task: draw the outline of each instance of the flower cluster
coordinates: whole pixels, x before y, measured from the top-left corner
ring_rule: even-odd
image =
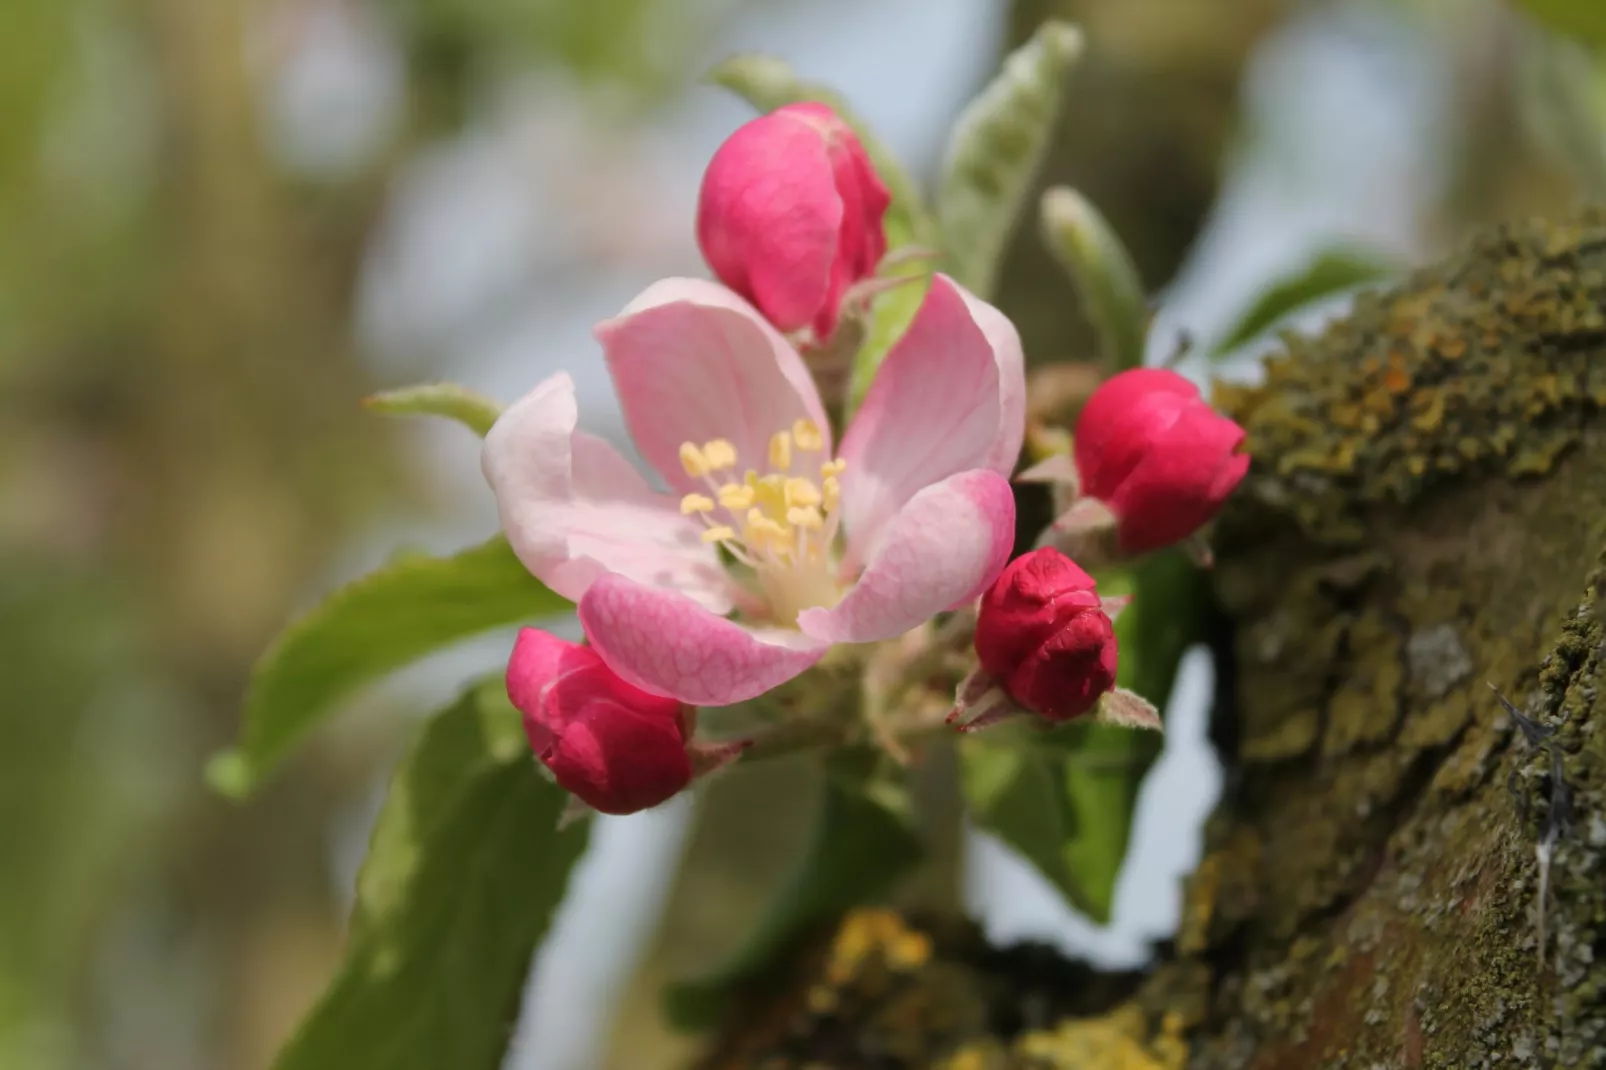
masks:
[[[604,440],[580,430],[573,381],[559,372],[504,412],[486,438],[482,460],[510,546],[535,577],[576,604],[585,646],[526,629],[508,665],[507,684],[536,754],[564,787],[593,809],[618,814],[656,805],[741,749],[696,741],[694,708],[748,701],[809,670],[835,644],[872,644],[909,635],[939,615],[980,606],[974,642],[981,667],[961,690],[958,713],[970,728],[1024,708],[1056,721],[1119,705],[1112,603],[1098,598],[1092,578],[1054,548],[1008,561],[1017,526],[1010,478],[1023,445],[1026,389],[1020,337],[1005,316],[949,278],[936,275],[910,325],[888,353],[841,438],[797,345],[830,338],[857,285],[873,275],[886,250],[887,191],[851,130],[823,105],[785,106],[740,128],[715,154],[702,185],[696,235],[717,281],[679,277],[656,282],[595,331],[645,475]],[[1242,475],[1241,433],[1169,372],[1129,372],[1110,381],[1086,406],[1074,455],[1028,475],[1078,483],[1090,501],[1118,526],[1123,549],[1141,553],[1185,536],[1206,519]]]
[[[1053,483],[1068,505],[1044,536],[1048,544],[1011,562],[982,600],[974,640],[980,668],[961,684],[951,719],[968,731],[1026,711],[1059,722],[1097,710],[1101,721],[1158,728],[1158,714],[1140,697],[1116,687],[1118,656],[1113,620],[1127,600],[1099,598],[1092,578],[1056,545],[1087,548],[1090,533],[1112,534],[1116,555],[1139,555],[1187,540],[1212,518],[1246,473],[1251,459],[1239,451],[1246,433],[1236,423],[1214,411],[1189,381],[1169,370],[1143,368],[1121,372],[1102,384],[1087,401],[1076,424],[1072,454],[1049,457],[1020,478]]]

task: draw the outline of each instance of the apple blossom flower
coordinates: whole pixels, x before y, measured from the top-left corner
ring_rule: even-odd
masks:
[[[1102,509],[1104,521],[1113,521],[1121,553],[1139,555],[1184,540],[1212,518],[1249,469],[1250,458],[1239,450],[1246,433],[1237,423],[1213,410],[1190,381],[1174,372],[1154,367],[1124,371],[1099,386],[1082,410],[1074,434],[1075,469],[1081,497],[1055,524],[1062,532],[1099,524]]]
[[[716,277],[751,302],[783,333],[811,327],[816,341],[832,336],[843,298],[853,284],[873,276],[887,246],[883,220],[891,199],[854,132],[829,107],[815,102],[786,105],[741,126],[718,148],[705,173],[699,199],[696,238]]]
[[[949,722],[960,724],[961,731],[970,731],[1029,712],[1057,723],[1094,713],[1103,722],[1158,728],[1156,712],[1138,696],[1116,688],[1118,657],[1114,620],[1129,599],[1099,597],[1094,579],[1054,547],[1043,547],[1018,557],[1003,570],[980,601],[974,641],[980,667],[961,684]]]
[[[1003,314],[937,275],[910,328],[889,353],[839,447],[803,359],[769,322],[737,294],[709,280],[671,279],[656,283],[597,331],[635,447],[672,492],[658,492],[611,445],[578,429],[573,383],[564,372],[548,378],[501,416],[486,438],[482,463],[511,546],[532,574],[576,604],[585,635],[607,665],[635,687],[695,705],[723,705],[752,698],[809,669],[834,644],[872,642],[900,636],[938,613],[978,598],[1006,562],[1014,536],[1014,503],[1008,480],[1024,435],[1024,373],[1019,337]]]
[[[526,734],[537,757],[550,769],[559,784],[591,808],[604,813],[625,814],[655,806],[683,790],[693,779],[693,764],[687,748],[692,711],[678,700],[650,694],[614,675],[592,649],[528,627],[520,632],[506,670],[507,695],[521,712]]]
[[[982,668],[1002,680],[1005,691],[1022,707],[1053,720],[1066,720],[1084,714],[1115,686],[1118,658],[1112,618],[1104,612],[1093,578],[1057,549],[1041,548],[1016,558],[1002,572],[980,602],[974,645]]]

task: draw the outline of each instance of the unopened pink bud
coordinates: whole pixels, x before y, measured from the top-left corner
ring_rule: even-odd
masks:
[[[845,292],[855,283],[873,275],[887,247],[883,220],[891,199],[856,135],[828,106],[798,102],[744,124],[717,149],[702,180],[696,233],[704,256],[719,280],[751,301],[779,329],[787,333],[811,326],[818,341],[831,337]]]
[[[1053,720],[1067,720],[1089,712],[1116,684],[1117,646],[1112,623],[1089,575],[1056,548],[1044,547],[1020,556],[1008,564],[981,601],[974,642],[982,670],[991,675],[1017,705]]]
[[[649,694],[619,678],[591,648],[566,641],[542,631],[527,628],[520,631],[506,671],[508,697],[520,712],[532,748],[561,786],[595,810],[611,814],[627,814],[655,806],[687,787],[694,774],[688,747],[691,710],[677,700]]]
[[[1074,452],[1083,495],[1102,501],[1116,517],[1120,550],[1134,555],[1180,542],[1210,520],[1247,472],[1251,459],[1239,451],[1246,434],[1238,424],[1213,410],[1194,385],[1180,375],[1164,369],[1143,368],[1124,371],[1102,384],[1085,405],[1075,429]]]

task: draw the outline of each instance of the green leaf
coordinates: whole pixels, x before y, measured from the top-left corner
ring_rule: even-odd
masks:
[[[1018,851],[1078,909],[1102,924],[1109,920],[1121,853],[1112,846],[1124,824],[1118,816],[1093,808],[1106,796],[1105,781],[1110,775],[1125,778],[1124,759],[1118,757],[1109,770],[1101,769],[1079,754],[1068,752],[1065,744],[1030,738],[1032,731],[992,729],[958,747],[962,786],[972,820]],[[1075,725],[1055,731],[1054,735],[1105,736],[1114,733],[1152,738],[1152,734],[1092,725]],[[1107,866],[1114,855],[1113,872]]]
[[[483,438],[501,414],[501,406],[493,400],[457,384],[442,382],[412,386],[377,393],[364,400],[365,406],[381,413],[400,415],[433,415],[455,420]]]
[[[345,961],[323,997],[273,1064],[276,1070],[495,1070],[503,1063],[531,958],[563,895],[570,869],[586,845],[588,822],[557,831],[567,794],[537,772],[517,716],[494,681],[471,692],[429,723],[394,777],[360,874]]]
[[[1518,0],[1518,6],[1557,32],[1577,39],[1595,48],[1606,48],[1606,6],[1598,0]]]
[[[493,628],[566,612],[571,605],[530,576],[501,536],[446,558],[410,553],[339,589],[284,631],[256,664],[246,697],[241,738],[235,749],[216,756],[208,766],[208,778],[217,790],[237,798],[250,792],[279,760],[342,699],[357,688],[444,646]]]
[[[884,895],[898,879],[915,866],[922,856],[905,784],[886,775],[883,760],[867,751],[851,750],[834,753],[815,833],[805,857],[735,958],[711,976],[673,986],[666,995],[669,1019],[682,1029],[706,1028],[721,1019],[736,992],[762,978],[779,958],[800,939],[848,909]]]
[[[1077,286],[1085,312],[1099,337],[1105,366],[1111,374],[1142,365],[1149,317],[1142,281],[1130,254],[1103,216],[1078,190],[1057,186],[1045,192],[1040,203],[1041,228],[1046,245]]]
[[[817,102],[829,106],[855,131],[892,199],[885,219],[889,250],[912,243],[929,244],[935,240],[934,225],[922,203],[918,188],[893,154],[870,131],[839,94],[827,87],[801,79],[787,62],[771,55],[747,54],[730,57],[708,71],[707,79],[736,93],[760,111],[766,113],[793,102]]]
[[[1075,723],[1052,731],[990,731],[959,747],[967,799],[975,819],[1026,857],[1077,908],[1102,925],[1110,921],[1116,883],[1129,846],[1138,792],[1163,743],[1157,733],[1086,723]],[[1202,637],[1203,607],[1209,594],[1201,573],[1177,550],[1149,556],[1134,569],[1108,570],[1096,576],[1101,595],[1134,594],[1134,600],[1115,622],[1121,655],[1117,682],[1165,709],[1183,652]]]
[[[1163,711],[1169,701],[1179,661],[1190,646],[1205,640],[1206,609],[1212,597],[1206,575],[1179,550],[1172,549],[1151,555],[1123,574],[1100,574],[1097,578],[1101,594],[1133,593],[1135,599],[1115,623],[1121,653],[1117,685],[1133,689]]]
[[[1322,252],[1301,269],[1263,289],[1250,306],[1216,345],[1213,352],[1218,356],[1233,350],[1254,338],[1290,314],[1307,305],[1387,276],[1394,270],[1393,265],[1376,253],[1339,248]]]
[[[1007,57],[1000,73],[961,113],[951,135],[939,183],[936,205],[943,245],[952,273],[964,285],[984,299],[991,296],[1003,251],[1027,198],[1050,139],[1063,93],[1064,78],[1083,48],[1080,31],[1065,22],[1051,21],[1044,23],[1028,42]]]

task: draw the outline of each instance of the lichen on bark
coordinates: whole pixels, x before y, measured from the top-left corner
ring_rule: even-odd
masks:
[[[1565,224],[1509,227],[1476,239],[1460,257],[1358,302],[1352,314],[1313,338],[1290,338],[1260,387],[1222,391],[1219,400],[1246,426],[1256,467],[1220,531],[1217,589],[1235,623],[1230,789],[1207,834],[1207,856],[1191,884],[1178,960],[1161,969],[1141,998],[1152,1009],[1188,1012],[1192,1067],[1606,1067],[1606,818],[1606,731],[1599,697],[1606,524],[1606,217],[1589,213]],[[1488,683],[1556,735],[1536,746],[1517,732]],[[1557,830],[1541,940],[1539,845]]]

